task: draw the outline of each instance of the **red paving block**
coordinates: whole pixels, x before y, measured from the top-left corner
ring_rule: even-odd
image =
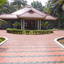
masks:
[[[63,64],[64,64],[64,63],[60,63]]]
[[[23,57],[19,58],[20,57],[15,58],[11,57],[13,58],[0,58],[1,62],[0,60],[0,63],[6,63],[4,62],[9,63],[14,62],[12,63],[16,62],[14,63],[19,62],[41,62],[46,61],[44,62],[53,61],[51,62],[58,61],[64,61],[64,57],[50,57],[52,58],[46,57],[26,57],[28,58],[25,57],[21,58]],[[7,60],[8,60],[8,61],[7,62]]]
[[[63,53],[62,50],[57,44],[53,42],[54,39],[58,37],[60,37],[64,35],[64,32],[62,31],[53,31],[55,32],[51,34],[37,35],[26,35],[14,34],[6,33],[6,31],[4,30],[0,30],[0,36],[5,37],[7,37],[9,40],[1,46],[0,47],[0,61],[1,59],[0,63],[4,63],[7,62],[8,63],[15,62],[13,63],[18,62],[44,62],[53,61],[51,62],[57,61],[64,61],[64,56],[56,56],[52,57],[54,56],[46,57],[48,56],[42,57],[37,57],[40,55],[44,55],[42,56],[47,55],[64,55],[64,51]],[[35,51],[56,51],[54,52],[35,52]],[[48,47],[54,47],[52,48],[46,48]],[[57,52],[59,49],[61,52]],[[21,56],[19,57],[13,57],[15,56]],[[21,57],[23,56],[29,56],[27,57]],[[32,56],[37,56],[35,57],[30,57]],[[11,57],[6,57],[6,56],[10,56]],[[59,63],[54,63],[57,64],[61,64]],[[25,51],[25,52],[20,52],[22,51]],[[29,51],[34,51],[34,52],[32,52]],[[57,48],[58,46],[60,48]],[[27,51],[28,51],[30,52],[26,52]],[[64,64],[64,63],[60,63],[63,64]],[[54,48],[55,46],[56,48]],[[51,64],[53,63],[49,63]],[[35,48],[36,47],[38,48]],[[14,52],[15,51],[17,52]]]
[[[33,47],[60,47],[58,45],[56,46],[50,46],[52,45],[48,46],[43,46],[45,45],[41,46],[35,45],[37,46],[33,45],[27,46],[19,46],[21,45],[17,46],[12,46],[14,45],[10,46],[11,45],[7,46],[0,46],[3,48],[8,48],[17,47],[15,48],[19,47],[17,48],[21,47],[22,48],[31,47],[35,48]]]
[[[52,44],[55,45],[57,43],[49,42],[47,43],[47,42],[43,42],[43,41],[42,42],[34,42],[32,43],[30,42],[29,44],[27,44],[28,42],[25,43],[24,41],[23,43],[19,42],[19,44],[18,43],[13,44],[13,45],[19,45],[20,44],[20,45],[26,45],[26,44],[28,45],[36,45],[37,44],[37,45],[44,45],[47,44],[47,45],[52,45]],[[5,44],[4,45],[12,45],[11,43],[12,43],[12,42],[11,43]],[[13,41],[14,42],[14,41]],[[16,41],[17,42],[17,41]]]
[[[59,50],[63,50],[60,48],[56,48],[58,49],[52,48],[46,48],[42,49],[44,48],[40,49],[34,49],[36,48],[32,49],[8,49],[5,51],[48,51],[52,50],[50,51]],[[3,51],[1,48],[0,51]]]
[[[59,53],[61,52],[46,52],[48,53],[44,52],[36,52],[38,53],[34,52],[16,52],[18,53],[14,52],[13,53],[7,52],[9,53],[4,52],[6,53],[0,53],[0,56],[38,56],[42,55],[40,56],[49,55],[64,55],[64,52]]]

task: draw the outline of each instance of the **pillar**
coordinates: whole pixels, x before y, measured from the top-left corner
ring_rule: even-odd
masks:
[[[35,30],[36,28],[36,19],[35,21]]]
[[[39,20],[37,20],[37,30],[39,30]]]
[[[25,29],[25,20],[23,20],[23,29]]]
[[[21,30],[22,28],[22,19],[21,21]]]
[[[41,19],[40,21],[40,31],[41,29]]]

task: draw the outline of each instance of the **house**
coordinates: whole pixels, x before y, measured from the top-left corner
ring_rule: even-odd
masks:
[[[21,29],[36,29],[34,30],[38,29],[36,30],[41,30],[42,28],[41,24],[46,21],[48,21],[49,25],[49,27],[47,28],[52,29],[53,27],[53,20],[54,22],[57,18],[54,17],[50,15],[48,15],[36,9],[31,6],[27,5],[29,6],[27,6],[24,8],[10,14],[4,14],[0,15],[0,19],[5,19],[3,20],[7,21],[7,25],[2,25],[1,28],[4,29],[9,28],[13,28],[13,25],[11,24],[18,22],[22,23],[21,24]]]

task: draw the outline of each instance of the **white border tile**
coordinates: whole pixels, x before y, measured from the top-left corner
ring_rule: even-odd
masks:
[[[63,38],[64,38],[64,36],[60,37],[59,37],[55,39],[54,38],[54,42],[57,44],[64,50],[64,46],[59,42],[56,40]]]
[[[5,39],[4,41],[0,43],[0,46],[6,42],[7,40],[8,42],[8,38],[4,37],[2,38],[6,38]],[[1,37],[3,36],[0,36]]]

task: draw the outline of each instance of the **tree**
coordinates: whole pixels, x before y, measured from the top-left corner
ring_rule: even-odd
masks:
[[[62,20],[64,15],[61,13],[64,12],[64,9],[63,9],[64,8],[64,0],[47,0],[50,1],[50,4],[51,4],[51,10],[50,10],[50,13],[53,16],[57,17],[59,19],[54,24],[56,24],[57,27],[60,29],[61,26],[63,26],[63,20]],[[57,22],[57,24],[56,23]],[[58,26],[57,25],[58,25]]]
[[[64,1],[62,0],[60,0],[56,2],[54,6],[51,10],[51,15],[58,17],[58,27],[59,29],[62,28],[63,24],[63,17],[64,15],[62,14],[64,11],[63,7],[64,9]]]
[[[0,15],[3,11],[3,9],[2,5],[8,2],[6,1],[8,0],[0,0]],[[2,12],[1,13],[1,11],[2,11]]]
[[[7,0],[0,0],[0,5],[4,5],[2,4],[7,3]]]
[[[2,5],[3,13],[4,13],[8,14],[13,12],[17,10],[18,9],[14,6],[8,3]]]
[[[43,11],[43,7],[41,2],[37,1],[33,1],[31,4],[33,7],[41,11]]]
[[[45,6],[45,13],[50,14],[51,9],[51,5],[50,1],[48,1]]]
[[[7,22],[1,19],[0,20],[0,27],[1,29],[1,25],[4,24],[4,25],[8,23]],[[8,1],[6,0],[0,0],[0,4],[1,6]],[[0,7],[0,9],[1,9],[1,8]]]
[[[15,1],[10,4],[13,5],[17,5],[15,6],[19,9],[18,10],[22,8],[23,6],[24,8],[26,4],[27,6],[27,1],[25,0],[12,0]]]
[[[1,19],[0,20],[0,29],[2,24],[3,25],[7,24],[7,22]]]
[[[50,1],[51,4],[55,4],[58,0],[47,0]]]

